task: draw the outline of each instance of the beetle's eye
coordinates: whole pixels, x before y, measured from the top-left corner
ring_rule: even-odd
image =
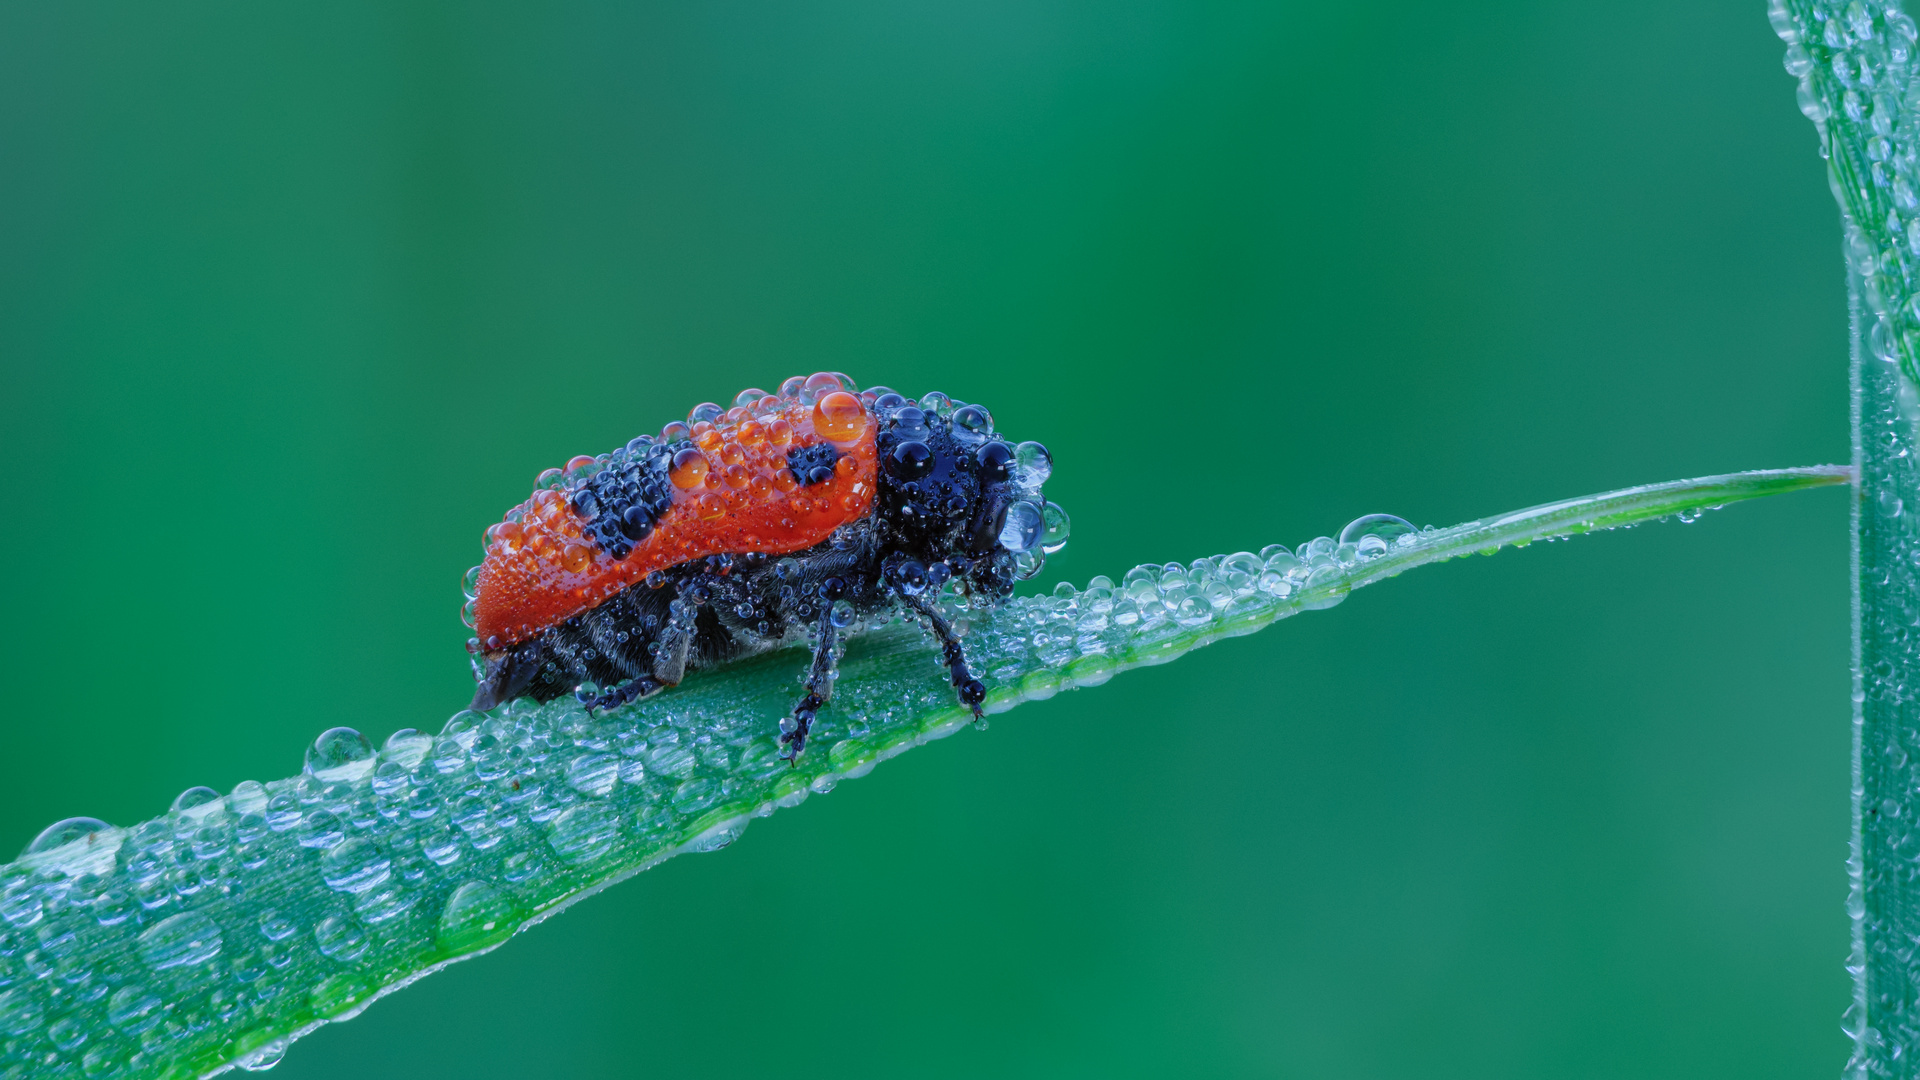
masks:
[[[1006,481],[1009,477],[1009,464],[1013,458],[1012,450],[1005,443],[996,441],[988,443],[981,447],[977,454],[977,471],[981,481],[988,484]]]
[[[933,464],[933,451],[926,443],[918,441],[906,441],[896,445],[888,456],[886,464],[889,474],[900,480],[911,481],[925,476],[931,471]]]

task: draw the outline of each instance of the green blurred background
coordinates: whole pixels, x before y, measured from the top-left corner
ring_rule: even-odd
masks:
[[[0,499],[0,649],[9,669],[0,844],[74,813],[136,822],[187,786],[288,776],[324,727],[435,728],[470,692],[456,582],[538,470],[679,418],[691,404],[820,369],[989,404],[1004,431],[1049,443],[1076,535],[1041,583],[1315,536],[1373,510],[1435,524],[1640,481],[1847,458],[1845,312],[1836,210],[1759,0],[1357,4],[1126,2],[37,5],[0,4]],[[1845,497],[1824,491],[1664,526],[1426,570],[1264,633],[1009,714],[770,820],[718,857],[679,859],[297,1045],[281,1077],[695,1076],[1830,1077],[1846,1057],[1847,606]]]

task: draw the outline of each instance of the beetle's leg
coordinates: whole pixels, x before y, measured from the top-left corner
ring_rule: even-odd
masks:
[[[580,699],[589,713],[595,710],[608,710],[620,707],[632,701],[650,696],[669,685],[651,675],[644,674],[633,678],[614,688],[595,695],[584,695]]]
[[[835,662],[836,629],[823,613],[817,623],[819,634],[805,684],[806,692],[795,705],[791,714],[780,722],[782,753],[792,763],[803,752],[810,729],[819,709],[824,706],[831,696],[833,682],[836,675]]]
[[[655,662],[653,675],[663,686],[677,686],[684,676],[688,661],[694,633],[692,605],[682,599],[675,599],[670,606],[671,615],[659,642],[660,648]]]
[[[970,673],[962,644],[955,634],[951,625],[923,595],[911,595],[895,590],[900,601],[928,621],[930,628],[942,645],[942,658],[949,670],[952,683],[961,702],[969,708],[977,721],[983,718],[982,704],[985,696],[985,685]]]

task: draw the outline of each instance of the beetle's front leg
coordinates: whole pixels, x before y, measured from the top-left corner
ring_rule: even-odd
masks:
[[[908,594],[896,588],[895,592],[900,601],[928,621],[930,628],[942,645],[942,658],[949,670],[952,683],[961,702],[971,710],[976,720],[983,719],[982,705],[986,690],[984,684],[970,673],[963,646],[951,625],[940,613],[937,608],[926,600],[924,594]]]

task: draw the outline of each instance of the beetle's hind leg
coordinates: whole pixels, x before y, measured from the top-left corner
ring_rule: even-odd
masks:
[[[677,599],[669,604],[666,625],[656,640],[639,628],[636,611],[613,609],[598,618],[590,616],[586,627],[603,663],[614,667],[616,676],[625,676],[625,681],[598,693],[582,689],[575,694],[589,712],[614,709],[678,684],[685,674],[692,636],[691,617],[684,602]]]
[[[949,622],[921,595],[911,595],[895,591],[900,601],[928,622],[930,628],[942,646],[942,658],[950,673],[951,681],[961,702],[970,709],[976,721],[984,719],[982,707],[986,691],[985,685],[970,673],[963,646]]]
[[[818,636],[805,684],[806,693],[795,705],[791,714],[780,721],[782,755],[794,763],[804,750],[811,726],[819,711],[830,698],[835,677],[837,630],[826,615],[822,614],[817,621]]]

